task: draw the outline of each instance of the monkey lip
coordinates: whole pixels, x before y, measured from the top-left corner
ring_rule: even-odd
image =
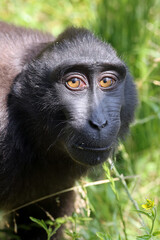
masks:
[[[97,147],[90,147],[84,146],[74,145],[74,147],[81,150],[92,151],[103,151],[101,152],[106,151],[108,151],[112,149],[112,148],[111,144],[110,146],[102,147],[103,148]]]

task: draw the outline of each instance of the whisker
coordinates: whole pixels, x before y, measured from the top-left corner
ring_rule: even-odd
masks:
[[[47,149],[47,153],[50,149],[50,148],[54,146],[59,138],[62,134],[64,130],[64,128],[62,128],[59,133],[57,137],[56,136],[56,140],[52,143],[50,145]]]

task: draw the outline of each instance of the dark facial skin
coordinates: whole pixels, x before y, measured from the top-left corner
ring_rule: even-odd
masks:
[[[120,113],[123,101],[124,85],[126,70],[123,64],[119,65],[117,68],[102,62],[103,63],[72,65],[72,69],[68,66],[66,66],[66,70],[60,78],[60,81],[56,82],[54,86],[59,97],[59,102],[62,107],[63,105],[63,110],[66,117],[69,121],[68,122],[62,142],[72,159],[82,164],[89,165],[96,165],[106,160],[117,144],[117,137],[120,127],[121,122],[120,117]]]

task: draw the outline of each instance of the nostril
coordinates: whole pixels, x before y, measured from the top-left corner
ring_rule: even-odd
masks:
[[[101,125],[101,128],[103,128],[108,124],[107,120],[105,123]]]
[[[99,129],[99,130],[105,127],[108,123],[106,120],[104,123],[100,123],[90,120],[89,119],[89,123],[91,127],[95,129]]]
[[[97,129],[98,128],[97,124],[90,120],[89,119],[89,123],[92,128],[96,128]]]

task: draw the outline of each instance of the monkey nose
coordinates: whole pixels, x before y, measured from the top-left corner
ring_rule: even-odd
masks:
[[[106,127],[106,126],[108,123],[107,119],[106,121],[105,119],[102,123],[100,120],[100,122],[93,120],[89,120],[89,124],[92,128],[100,130],[105,127]]]

